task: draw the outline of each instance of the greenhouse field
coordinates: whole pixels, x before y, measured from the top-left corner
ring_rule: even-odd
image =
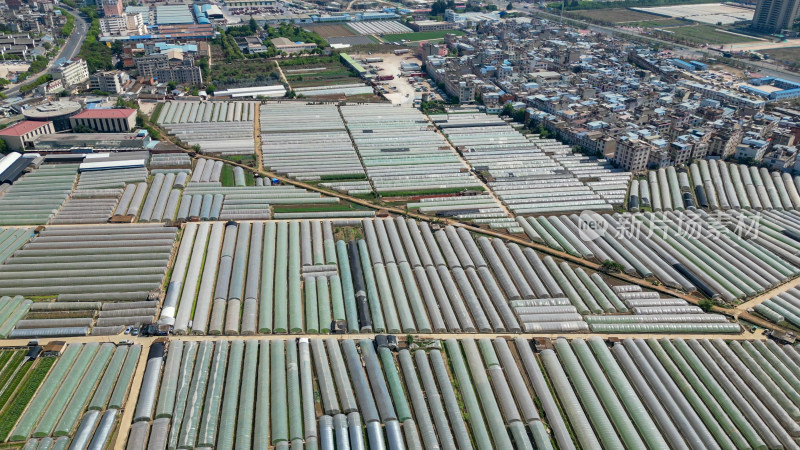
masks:
[[[127,445],[129,449],[162,448],[367,448],[575,448],[743,448],[792,448],[799,429],[795,419],[800,401],[796,393],[799,356],[793,348],[768,342],[679,339],[626,339],[612,344],[597,337],[570,341],[560,338],[545,346],[523,339],[490,338],[413,342],[389,343],[385,340],[316,339],[205,341],[172,341],[165,349],[152,346]]]
[[[173,326],[174,334],[223,334],[368,332],[412,333],[451,332],[568,332],[589,331],[588,317],[593,319],[591,328],[622,329],[647,331],[659,326],[676,332],[707,331],[738,333],[740,327],[721,316],[706,313],[678,298],[662,298],[658,292],[645,292],[638,286],[615,286],[598,273],[590,273],[501,240],[475,236],[457,227],[432,228],[426,223],[399,218],[330,221],[306,220],[229,223],[188,223],[169,280],[160,320]],[[615,324],[592,316],[633,311],[628,324]],[[365,238],[346,241],[334,237],[346,229]],[[656,308],[642,311],[650,318],[640,318],[639,306]]]
[[[56,448],[90,448],[105,448],[117,423],[119,410],[124,407],[141,349],[139,345],[130,346],[107,343],[67,344],[50,345],[44,351],[49,353],[34,359],[18,363],[13,357],[8,364],[19,364],[17,389],[14,383],[6,384],[0,396],[5,402],[0,414],[0,441],[25,442],[26,447],[37,448],[43,444]]]
[[[800,319],[800,177],[718,160],[701,160],[635,175],[501,118],[471,109],[429,115],[415,109],[382,104],[287,101],[169,101],[156,104],[162,141],[116,150],[27,153],[13,181],[0,187],[0,449],[71,450],[277,449],[281,450],[442,449],[800,449],[800,352],[795,344]]]

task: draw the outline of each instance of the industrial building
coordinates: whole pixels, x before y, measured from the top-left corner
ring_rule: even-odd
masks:
[[[451,30],[456,28],[455,24],[451,22],[439,21],[426,20],[422,20],[409,23],[409,27],[413,30],[419,32],[435,31],[446,30]]]
[[[92,109],[86,110],[70,118],[70,121],[73,129],[77,127],[86,127],[98,132],[125,132],[130,131],[136,126],[136,110],[129,108],[121,108],[117,109]]]
[[[0,138],[5,142],[8,149],[14,151],[18,151],[22,150],[38,136],[55,132],[52,122],[41,122],[25,120],[4,129],[0,130]]]

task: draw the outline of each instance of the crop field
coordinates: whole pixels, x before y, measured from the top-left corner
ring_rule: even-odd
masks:
[[[339,61],[330,61],[330,62],[297,66],[293,65],[287,68],[292,71],[285,74],[287,80],[293,89],[308,87],[325,86],[358,82],[359,78],[354,75],[346,66]]]
[[[694,23],[684,19],[662,18],[664,19],[658,19],[643,21],[629,22],[619,23],[616,25],[622,26],[650,28],[668,28],[691,25]]]
[[[437,31],[415,32],[409,33],[391,34],[382,36],[381,39],[387,42],[399,42],[403,40],[406,40],[414,42],[418,41],[443,39],[446,34],[464,35],[464,32],[459,30],[439,30]]]
[[[380,41],[376,37],[372,36],[364,35],[359,35],[357,36],[346,36],[329,38],[328,41],[331,44],[339,44],[355,46],[374,45]]]
[[[321,25],[317,24],[315,25],[307,25],[303,27],[313,32],[315,32],[325,39],[332,37],[356,36],[356,33],[345,25]]]
[[[659,15],[642,12],[624,8],[617,9],[580,10],[571,11],[570,14],[610,23],[623,24],[629,22],[654,21],[668,18]]]
[[[250,83],[250,85],[265,85],[279,80],[279,75],[276,66],[276,62],[262,58],[246,59],[238,60],[233,63],[227,63],[221,56],[221,52],[213,52],[217,59],[212,60],[209,69],[209,79],[218,86],[233,85],[239,83]]]
[[[757,40],[755,39],[740,35],[737,35],[716,30],[715,26],[711,25],[704,25],[701,24],[697,25],[674,27],[670,28],[671,36],[677,39],[683,39],[700,44],[719,45],[748,42],[753,42]]]

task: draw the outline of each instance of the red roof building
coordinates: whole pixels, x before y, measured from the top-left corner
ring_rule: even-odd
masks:
[[[24,150],[27,143],[31,142],[38,136],[45,134],[51,134],[56,132],[51,121],[44,122],[24,120],[4,129],[0,130],[0,137],[6,144],[9,150],[17,151]]]
[[[73,129],[83,127],[99,132],[125,132],[130,131],[135,127],[137,110],[129,108],[117,108],[115,109],[88,109],[81,112],[70,118],[70,122]]]

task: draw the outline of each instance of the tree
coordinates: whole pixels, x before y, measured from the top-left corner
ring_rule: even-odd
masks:
[[[624,271],[624,266],[618,262],[608,259],[603,262],[600,268],[603,272],[610,273],[618,273]]]
[[[213,96],[215,92],[216,88],[215,85],[211,84],[209,84],[206,88],[205,90],[206,92],[209,96]]]
[[[0,139],[0,153],[4,154],[8,152],[8,148],[6,143],[4,140]]]
[[[711,311],[715,305],[714,301],[710,299],[703,299],[698,302],[698,306],[704,311],[707,312]]]
[[[249,23],[250,30],[254,33],[256,33],[259,29],[258,23],[255,20],[251,15]]]
[[[175,90],[177,86],[177,84],[173,81],[169,81],[168,84],[168,88],[171,90]]]
[[[513,3],[511,2],[509,2],[506,7],[507,12],[508,11],[511,11],[513,8]]]

